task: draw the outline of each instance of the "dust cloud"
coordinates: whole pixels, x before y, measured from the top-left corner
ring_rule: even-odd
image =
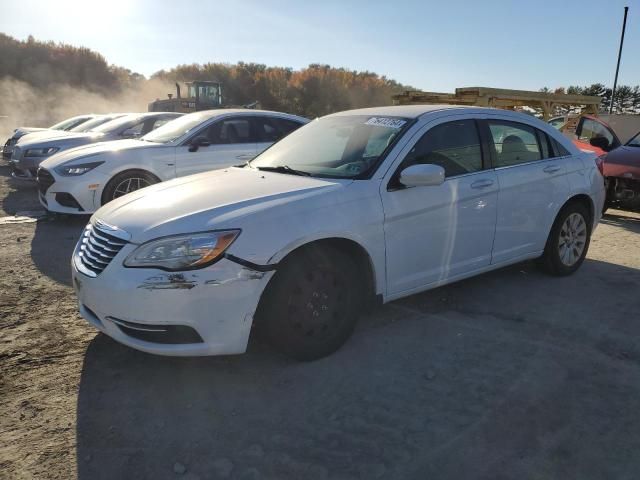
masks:
[[[47,127],[72,116],[89,113],[132,112],[147,112],[148,103],[158,98],[166,98],[167,93],[174,93],[175,88],[173,84],[158,80],[141,80],[129,88],[118,94],[108,95],[72,87],[67,85],[53,85],[45,90],[33,87],[24,82],[8,77],[0,78],[0,96],[3,100],[0,104],[0,146],[17,127]]]

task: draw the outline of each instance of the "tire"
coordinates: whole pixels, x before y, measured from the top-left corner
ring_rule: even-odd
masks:
[[[143,170],[129,170],[118,174],[111,179],[106,186],[102,194],[101,206],[123,195],[154,184],[160,181],[155,175]]]
[[[589,247],[591,234],[591,217],[588,210],[582,203],[572,202],[565,206],[558,214],[550,232],[541,261],[543,268],[549,273],[556,276],[565,276],[574,273],[584,261]]]
[[[355,263],[348,255],[334,248],[308,247],[290,255],[278,269],[265,291],[258,310],[258,327],[261,333],[272,346],[285,355],[301,361],[312,361],[326,356],[338,350],[351,335],[361,309],[364,287]]]

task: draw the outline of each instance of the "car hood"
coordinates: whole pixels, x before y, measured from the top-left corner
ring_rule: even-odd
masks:
[[[50,130],[46,128],[30,127],[18,127],[14,132],[12,136],[12,138],[18,139],[24,136],[24,135],[36,132],[48,131],[49,132],[55,132],[54,130]]]
[[[622,146],[613,150],[607,154],[604,160],[604,175],[614,177],[623,177],[640,179],[640,147]]]
[[[55,130],[43,129],[45,130],[30,132],[26,132],[20,141],[20,145],[24,142],[40,141],[48,139],[60,138],[61,137],[72,136],[83,132],[72,132],[60,130]]]
[[[53,168],[69,161],[89,157],[106,154],[118,155],[119,153],[142,148],[154,148],[163,147],[166,145],[148,142],[132,139],[130,140],[117,140],[88,144],[64,151],[50,157],[41,164],[45,168]]]
[[[605,159],[605,163],[611,163],[634,164],[638,165],[640,168],[640,147],[626,146],[622,146],[615,149],[608,153]]]
[[[73,133],[58,137],[54,137],[36,138],[26,137],[18,144],[23,148],[33,148],[34,146],[61,145],[78,142],[92,142],[99,141],[104,135],[100,133],[77,133]]]
[[[161,236],[220,228],[241,228],[245,218],[271,208],[294,202],[301,202],[310,197],[333,192],[350,184],[352,180],[323,179],[260,171],[254,169],[234,167],[222,170],[216,170],[161,183],[130,194],[109,203],[98,210],[92,217],[130,233],[132,243],[140,243]]]

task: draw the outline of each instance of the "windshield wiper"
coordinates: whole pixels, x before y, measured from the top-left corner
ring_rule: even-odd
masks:
[[[277,173],[291,174],[303,176],[311,176],[311,173],[304,171],[294,169],[286,165],[281,165],[277,166],[262,166],[254,167],[259,170],[264,171],[276,172]]]

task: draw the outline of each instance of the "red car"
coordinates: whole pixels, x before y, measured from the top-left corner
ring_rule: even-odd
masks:
[[[596,117],[589,115],[583,115],[578,117],[564,116],[552,118],[548,123],[558,129],[561,129],[574,143],[581,150],[594,152],[599,156],[603,155],[621,146],[621,143],[617,135],[609,125]]]
[[[604,157],[604,174],[607,187],[607,197],[605,205],[605,209],[610,206],[636,209],[640,207],[640,131],[635,136],[624,145],[617,148],[607,153]]]

